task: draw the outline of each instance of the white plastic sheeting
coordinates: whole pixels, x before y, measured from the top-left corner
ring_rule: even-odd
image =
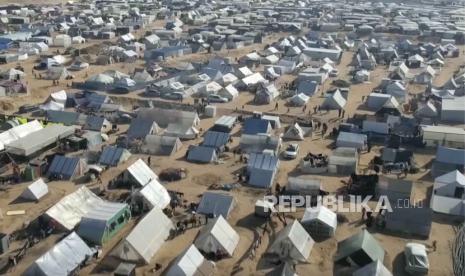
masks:
[[[240,237],[237,233],[228,223],[221,215],[212,221],[203,228],[196,239],[195,242],[196,247],[206,253],[224,253],[230,256],[232,256],[239,242]]]
[[[44,182],[42,178],[39,178],[25,189],[21,195],[21,198],[32,200],[38,200],[44,196],[49,192],[47,184]]]
[[[23,275],[29,276],[46,275],[50,276],[61,275],[69,275],[89,256],[93,254],[92,250],[87,245],[75,232],[73,232],[57,244],[50,250],[35,261]]]
[[[305,262],[308,258],[315,242],[314,241],[299,222],[296,220],[291,224],[289,224],[283,229],[278,233],[276,238],[270,247],[268,252],[277,254],[283,259],[291,259],[297,261]]]
[[[158,176],[153,171],[142,159],[139,159],[127,168],[128,173],[138,182],[140,186],[144,186],[153,180],[157,180]]]
[[[170,234],[170,230],[174,228],[172,221],[164,214],[162,210],[158,208],[154,208],[138,223],[127,237],[119,244],[111,255],[116,256],[121,259],[128,261],[149,263],[152,258],[161,247]]]
[[[42,129],[43,128],[41,124],[36,120],[14,127],[0,134],[0,150],[4,150],[5,146],[11,143],[32,133]]]
[[[162,209],[166,208],[169,204],[171,200],[171,198],[168,192],[165,187],[161,184],[159,183],[157,179],[153,179],[149,183],[142,188],[139,193],[143,196],[152,207],[157,207],[161,209]]]

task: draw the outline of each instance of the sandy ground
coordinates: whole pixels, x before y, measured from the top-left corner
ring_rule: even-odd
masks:
[[[253,215],[255,201],[264,195],[264,191],[244,186],[230,192],[236,199],[237,205],[228,221],[240,235],[240,242],[232,258],[222,260],[217,263],[216,275],[264,275],[274,267],[270,260],[261,257],[277,233],[284,225],[274,218],[272,233],[263,235],[263,241],[254,258],[249,257],[250,248],[257,235],[262,235],[263,221]],[[221,164],[207,165],[193,164],[185,161],[184,157],[188,145],[201,143],[200,139],[184,142],[181,150],[171,157],[152,157],[152,167],[157,173],[167,168],[187,168],[188,177],[180,181],[166,184],[167,189],[183,192],[187,203],[198,202],[200,196],[213,184],[236,183],[234,172],[245,166],[230,153],[226,153]],[[453,219],[434,215],[432,230],[429,240],[418,240],[412,237],[388,235],[369,229],[386,250],[385,265],[397,275],[403,275],[403,248],[407,242],[416,241],[430,245],[433,240],[437,240],[437,251],[430,253],[431,275],[452,275],[451,242],[455,234]],[[332,259],[336,251],[338,242],[366,227],[360,223],[361,213],[347,213],[348,223],[339,224],[334,238],[315,244],[307,263],[297,265],[297,274],[302,275],[343,275],[339,273],[336,274]],[[178,255],[192,243],[200,228],[189,229],[185,234],[166,242],[149,265],[139,267],[137,275],[160,275]],[[3,211],[23,209],[32,218],[43,211],[59,197],[75,189],[76,185],[51,182],[52,192],[47,199],[38,206],[34,203],[24,203],[11,205],[9,202],[16,198],[27,184],[21,184],[0,195],[0,207]],[[4,100],[3,109],[7,112],[12,112],[21,104],[42,102],[52,92],[66,88],[66,82],[61,81],[59,86],[51,86],[52,81],[36,80],[32,73],[33,59],[23,63],[31,89],[29,96]],[[259,111],[294,117],[310,117],[302,112],[302,108],[287,108],[285,99],[278,100],[279,108],[274,112],[274,104],[258,106],[248,104],[254,96],[244,91],[235,102],[218,105],[218,114],[232,114],[235,108],[244,106],[244,111]],[[297,160],[281,161],[277,182],[284,186],[287,182],[288,174],[300,175],[296,168],[300,159],[309,152],[330,154],[332,147],[332,140],[315,136],[299,143],[301,149]],[[424,168],[418,173],[406,177],[415,183],[414,200],[421,201],[427,199],[427,192],[432,183],[427,170],[434,155],[434,150],[415,150],[417,163]],[[360,111],[361,97],[369,94],[387,74],[385,66],[378,66],[372,73],[372,77],[369,83],[352,85],[349,95],[346,115],[351,116]],[[16,268],[13,274],[20,274],[39,256],[56,242],[58,238],[54,235],[35,246]],[[74,73],[77,81],[82,80],[86,77],[112,68],[127,73],[143,65],[142,60],[134,64],[115,64],[107,66],[91,66],[88,70]],[[322,179],[324,190],[336,194],[343,185],[340,181],[348,178],[334,175],[318,175],[313,177]],[[97,263],[89,265],[81,271],[82,275],[106,273],[114,268],[114,263],[106,257]],[[463,62],[463,57],[448,60],[445,67],[435,79],[435,84],[443,84]],[[233,51],[216,53],[221,56],[239,57],[253,49],[261,50],[265,44],[286,34],[280,34],[267,39],[263,45],[256,45]],[[340,74],[339,78],[348,79],[353,52],[345,52],[338,68]],[[143,155],[133,155],[129,161],[122,165],[104,172],[103,181],[107,183],[131,163]],[[329,80],[308,103],[307,112],[323,101],[322,93],[330,88]],[[4,216],[1,227],[5,231],[20,227],[22,219]],[[316,119],[329,123],[329,128],[338,123],[335,112],[311,115]],[[374,145],[371,153],[363,154],[360,161],[360,170],[364,169],[375,154],[379,154],[381,145]],[[105,255],[131,230],[133,222],[108,244],[104,248]],[[205,60],[207,55],[190,55],[174,60]],[[202,119],[200,128],[207,129],[214,124],[215,118]],[[118,101],[124,102],[130,99],[140,99],[136,92],[129,95],[118,96]],[[238,145],[240,133],[239,126],[233,130],[233,147]],[[284,76],[276,82],[277,86],[292,81],[293,76]],[[288,222],[293,218],[301,219],[301,211],[289,215]],[[163,265],[161,271],[152,271],[156,263]],[[14,63],[0,66],[0,70],[13,67]],[[187,216],[182,209],[175,218]],[[276,132],[283,133],[284,127]]]

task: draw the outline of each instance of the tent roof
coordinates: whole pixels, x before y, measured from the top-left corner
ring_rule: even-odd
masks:
[[[360,250],[364,251],[372,261],[378,260],[383,261],[385,252],[378,242],[367,230],[363,230],[340,242],[338,244],[337,254],[334,261],[339,261],[343,259],[352,255]],[[357,263],[357,260],[353,260],[353,261]]]
[[[436,157],[436,161],[445,163],[449,164],[464,165],[465,163],[465,150],[461,149],[450,148],[439,146],[437,149]]]
[[[299,261],[306,261],[308,258],[315,242],[300,223],[295,219],[291,224],[289,224],[283,229],[278,233],[276,238],[271,245],[269,251],[270,252],[279,254],[284,248],[291,246],[299,252],[300,256],[296,256],[291,254],[291,256],[287,256]]]
[[[360,268],[354,272],[352,276],[392,276],[393,274],[385,267],[381,261],[377,260],[373,262],[364,266],[364,267]]]
[[[201,214],[212,215],[216,217],[220,215],[224,217],[224,218],[228,218],[235,204],[234,198],[230,195],[222,193],[209,192],[205,192],[202,197],[197,208],[197,212]]]
[[[128,173],[137,181],[140,186],[144,186],[149,183],[153,180],[157,180],[158,178],[157,174],[141,159],[139,159],[136,161],[131,165],[127,168]]]
[[[35,261],[28,269],[25,273],[25,275],[69,275],[89,256],[93,254],[92,250],[87,245],[74,231],[65,238],[59,242],[51,249]]]
[[[196,247],[193,243],[188,249],[184,251],[181,255],[177,257],[173,265],[171,266],[166,274],[168,276],[180,276],[184,275],[188,276],[203,275],[212,275],[215,267],[214,263],[207,260],[204,257]]]
[[[204,139],[202,143],[202,146],[210,147],[215,148],[219,148],[227,144],[229,141],[230,136],[229,133],[213,131],[210,130],[205,133]]]
[[[301,219],[302,224],[315,220],[318,220],[323,223],[335,229],[337,226],[337,217],[336,213],[335,213],[326,207],[324,206],[318,206],[320,207],[313,208],[311,207],[306,209],[304,214],[302,220]]]
[[[195,241],[196,247],[208,253],[209,249],[207,249],[211,247],[212,240],[221,247],[221,249],[231,256],[233,255],[234,251],[237,246],[239,242],[240,237],[237,233],[221,215],[215,219],[210,221],[207,225],[202,228],[198,236]]]
[[[203,146],[192,146],[188,151],[187,161],[206,163],[214,162],[217,158],[216,149],[211,147]]]
[[[276,170],[279,162],[278,158],[274,156],[266,154],[260,154],[252,153],[248,162],[247,167],[250,169],[258,169],[272,171]]]
[[[128,150],[126,149],[112,146],[108,146],[103,149],[103,150],[100,156],[99,161],[100,164],[110,166],[115,166],[119,164],[120,162],[124,162],[129,156],[130,154]]]
[[[68,157],[60,155],[55,155],[49,167],[47,174],[50,177],[55,175],[61,178],[69,180],[70,179],[75,175],[76,171],[76,170],[80,164],[80,158],[78,157]]]
[[[346,100],[342,95],[340,91],[338,90],[337,89],[334,93],[326,97],[323,103],[322,104],[322,108],[335,109],[343,109],[345,106],[347,101]]]
[[[163,185],[159,183],[157,179],[152,179],[149,183],[142,188],[139,193],[153,206],[155,206],[161,209],[162,209],[166,208],[169,204],[171,200],[171,198],[167,190]]]
[[[44,196],[49,192],[47,184],[46,184],[41,177],[27,187],[21,195],[21,198],[24,198],[32,200],[38,200]]]
[[[457,170],[455,170],[445,174],[438,177],[434,179],[435,184],[440,183],[442,183],[446,185],[451,184],[463,186],[465,187],[465,178],[464,174],[461,173]]]

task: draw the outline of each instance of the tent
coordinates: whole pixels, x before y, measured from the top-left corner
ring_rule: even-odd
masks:
[[[183,252],[176,258],[174,262],[171,266],[166,273],[166,276],[198,276],[196,275],[209,276],[214,275],[215,269],[215,263],[211,262],[204,258],[204,257],[196,247],[192,243],[188,249]]]
[[[35,276],[39,275],[43,276],[66,275],[71,275],[77,271],[82,263],[93,255],[94,253],[80,237],[74,232],[72,232],[47,252],[36,260],[26,271],[23,275],[28,276]]]
[[[355,148],[359,150],[363,150],[366,148],[367,142],[367,135],[363,134],[344,132],[340,132],[337,138],[336,142],[336,146],[339,147],[346,147]]]
[[[235,250],[239,242],[240,237],[237,233],[228,223],[221,215],[213,220],[212,220],[200,230],[200,232],[196,238],[194,243],[197,248],[202,252],[207,253],[205,254],[212,253],[221,256],[227,256],[232,257]]]
[[[121,148],[112,146],[108,146],[103,149],[103,150],[100,156],[98,163],[102,165],[109,166],[117,166],[122,163],[129,159],[130,155],[131,155],[129,151],[126,149]]]
[[[203,143],[202,141],[202,146],[209,147],[216,149],[220,151],[223,151],[225,146],[229,142],[230,138],[230,134],[228,133],[209,130],[205,133]]]
[[[23,79],[26,75],[24,72],[13,68],[9,68],[11,69],[7,69],[7,70],[0,73],[0,78],[4,80],[18,80]]]
[[[158,180],[158,176],[155,173],[142,159],[138,159],[126,169],[123,173],[123,181],[129,184],[138,186],[143,187],[149,183],[153,180]]]
[[[223,132],[230,133],[234,126],[237,120],[237,117],[233,116],[229,116],[223,115],[216,121],[215,121],[214,125],[210,130],[219,132]]]
[[[464,123],[465,121],[465,96],[463,97],[456,97],[444,99],[442,99],[441,112],[441,120],[451,122]]]
[[[50,99],[55,102],[63,105],[66,106],[67,100],[67,94],[65,90],[59,90],[61,91],[54,92],[50,94]]]
[[[24,124],[15,126],[12,128],[1,133],[0,134],[0,150],[4,150],[6,145],[18,140],[42,129],[43,129],[42,125],[37,120],[33,120]]]
[[[247,168],[247,172],[249,177],[248,184],[256,187],[263,188],[267,188],[271,187],[273,183],[279,167],[279,162],[278,157],[267,154],[263,154],[251,153],[248,161]]]
[[[144,198],[151,208],[156,207],[163,209],[167,207],[170,204],[171,198],[166,188],[156,179],[152,179],[149,183],[144,186],[138,193]]]
[[[450,148],[442,146],[438,146],[437,148],[435,161],[434,159],[431,169],[431,173],[433,177],[437,177],[444,174],[457,169],[464,172],[465,166],[465,150],[457,148]]]
[[[319,206],[315,207],[311,207],[306,209],[302,219],[301,218],[301,223],[311,236],[315,238],[328,238],[334,236],[337,226],[337,215],[331,210],[324,206]]]
[[[47,173],[47,177],[51,179],[66,180],[73,180],[83,175],[87,170],[87,166],[85,160],[78,157],[68,157],[60,155],[55,155],[48,169]]]
[[[165,155],[169,156],[177,152],[182,146],[181,140],[177,137],[164,136],[156,135],[147,135],[141,147],[141,152],[146,154],[157,155]]]
[[[64,111],[65,109],[65,108],[64,104],[58,103],[54,101],[49,101],[44,104],[40,105],[40,109],[46,111]]]
[[[440,145],[453,148],[465,148],[465,131],[463,128],[455,127],[443,126],[425,125],[421,126],[421,130],[423,142],[427,147],[436,147]]]
[[[434,181],[433,192],[431,202],[430,201],[431,207],[435,212],[442,213],[459,216],[465,216],[465,177],[462,173],[457,170],[455,170],[438,177]]]
[[[265,134],[270,133],[272,129],[271,125],[269,121],[263,119],[253,118],[249,118],[244,121],[244,124],[242,129],[242,133],[245,134],[251,135],[258,134]]]
[[[204,146],[192,146],[192,147],[188,149],[188,151],[187,160],[191,162],[206,163],[210,163],[215,162],[218,160],[217,151],[215,148]]]
[[[308,134],[310,131],[311,133],[311,128],[305,128],[305,130],[297,123],[292,124],[294,125],[289,126],[285,133],[284,133],[282,137],[283,139],[292,140],[296,140],[303,141]]]
[[[121,243],[117,245],[115,249],[111,254],[125,261],[134,262],[141,262],[148,264],[156,253],[168,238],[170,234],[170,231],[174,229],[174,226],[171,220],[165,215],[161,209],[155,207],[140,220],[127,237],[123,239]]]
[[[335,110],[344,109],[345,106],[347,102],[348,101],[344,98],[339,90],[336,90],[334,93],[327,95],[325,99],[321,105],[321,109],[326,110]]]
[[[105,74],[98,74],[88,78],[86,81],[87,84],[104,85],[109,85],[113,84],[115,80],[111,77]]]
[[[188,124],[178,124],[174,123],[168,125],[163,133],[166,136],[177,137],[181,139],[193,139],[197,138],[199,131],[194,127]]]
[[[435,105],[430,101],[427,102],[427,103],[417,109],[414,114],[416,118],[434,118],[438,117],[439,113]]]
[[[290,103],[294,106],[298,106],[300,107],[306,105],[307,103],[310,99],[310,97],[302,93],[301,93],[294,96],[290,99]]]
[[[400,200],[410,200],[412,195],[413,187],[413,183],[409,180],[389,178],[390,177],[380,176],[378,182],[376,186],[376,196],[380,197],[381,196],[386,196],[391,202],[396,203]]]
[[[131,212],[128,204],[124,203],[106,202],[102,200],[101,204],[95,205],[82,216],[77,231],[79,236],[95,244],[102,245],[110,240],[113,236],[117,234],[131,218]]]
[[[274,206],[274,203],[270,201],[260,199],[256,201],[255,205],[255,209],[254,213],[256,216],[263,217],[270,217],[274,212],[275,214],[276,210]]]
[[[205,192],[202,196],[196,211],[198,213],[208,215],[212,217],[218,217],[220,214],[222,217],[227,219],[235,206],[236,203],[234,198],[230,195],[222,193],[209,192]]]
[[[157,124],[157,123],[152,120],[148,119],[136,118],[132,120],[130,125],[127,131],[127,135],[128,141],[131,141],[135,139],[140,139],[144,140],[147,135],[152,135],[157,134],[161,131],[160,130]]]
[[[362,267],[375,261],[384,261],[385,252],[383,248],[379,245],[378,241],[366,230],[363,230],[358,233],[353,235],[338,243],[337,254],[336,252],[335,262],[348,263],[353,263],[358,266]]]
[[[54,67],[50,67],[45,73],[43,78],[47,80],[63,80],[67,79],[72,76],[71,75],[65,67],[58,66]]]
[[[41,177],[27,187],[20,196],[21,198],[29,200],[37,201],[41,199],[43,197],[49,192],[47,184],[46,184]]]
[[[381,261],[377,260],[360,268],[353,273],[352,276],[393,276],[393,274],[385,267]]]
[[[281,259],[286,260],[290,259],[294,261],[306,262],[309,256],[315,242],[298,221],[294,220],[291,224],[289,224],[277,234],[277,236],[269,248],[268,252],[277,254]]]
[[[385,217],[385,229],[391,231],[399,233],[404,233],[412,235],[417,235],[423,238],[428,238],[430,233],[432,222],[432,210],[425,206],[418,208],[411,207],[403,209],[401,205],[400,208],[393,208],[393,212],[386,212]]]

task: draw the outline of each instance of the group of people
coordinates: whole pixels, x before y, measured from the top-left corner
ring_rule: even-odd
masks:
[[[309,161],[311,166],[314,167],[323,167],[327,166],[328,163],[327,156],[322,154],[318,154],[316,155],[309,152],[304,158],[303,160],[305,161]]]

